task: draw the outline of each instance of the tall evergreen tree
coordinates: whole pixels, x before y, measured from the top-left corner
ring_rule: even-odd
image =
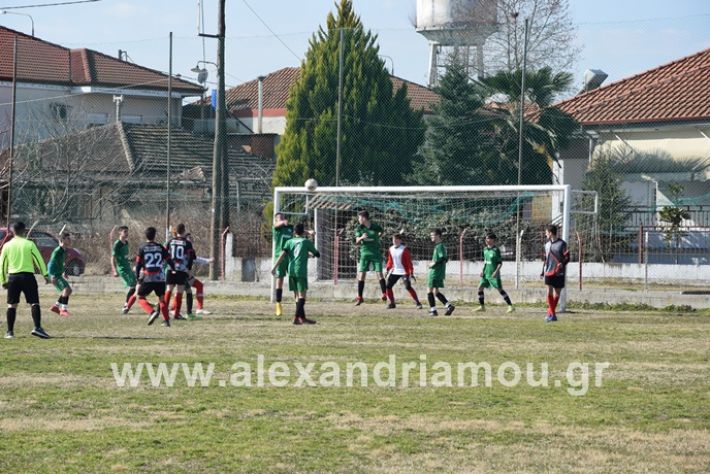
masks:
[[[423,140],[425,127],[421,112],[411,110],[405,85],[393,93],[392,81],[379,54],[377,36],[365,30],[359,17],[354,13],[351,0],[340,0],[336,14],[329,13],[326,23],[310,40],[310,46],[302,65],[300,78],[290,91],[287,107],[287,123],[285,132],[277,149],[278,158],[273,183],[278,186],[303,184],[307,178],[314,177],[322,185],[335,185],[340,31],[344,32],[344,77],[343,88],[340,184],[399,185],[411,171],[412,161]]]
[[[441,101],[435,108],[435,116],[429,120],[425,143],[421,152],[421,159],[415,165],[415,172],[410,181],[423,184],[452,185],[469,184],[467,185],[486,184],[485,169],[489,166],[484,160],[491,155],[484,151],[490,144],[490,134],[486,132],[488,119],[482,109],[484,102],[481,87],[470,81],[465,68],[457,58],[453,58],[436,91],[441,95]]]

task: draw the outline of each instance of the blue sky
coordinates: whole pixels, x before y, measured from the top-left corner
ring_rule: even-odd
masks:
[[[578,26],[578,43],[583,49],[574,74],[578,79],[586,68],[601,68],[609,74],[609,81],[619,79],[710,47],[710,3],[705,0],[570,0],[571,13]],[[69,47],[88,47],[115,56],[119,49],[128,50],[129,58],[140,65],[168,71],[168,32],[174,32],[174,72],[194,80],[194,74],[189,71],[202,56],[202,40],[197,37],[197,0],[102,0],[94,3],[10,11],[32,14],[35,24],[36,36]],[[297,66],[308,46],[308,39],[335,6],[332,0],[227,0],[227,85],[234,85],[286,66]],[[367,27],[378,34],[382,54],[392,57],[396,75],[421,83],[427,82],[428,42],[413,29],[416,0],[354,0],[355,8]],[[0,15],[0,24],[30,33],[30,18],[16,15]],[[206,32],[216,32],[216,0],[204,0]],[[45,0],[19,1],[0,0],[0,8],[49,2]],[[206,39],[206,60],[215,61],[216,40]],[[252,8],[282,40],[285,46],[269,32],[248,6]],[[211,80],[216,77],[211,69]]]

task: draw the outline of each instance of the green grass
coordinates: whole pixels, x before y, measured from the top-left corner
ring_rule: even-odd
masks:
[[[459,308],[452,317],[428,318],[405,302],[395,311],[385,311],[378,302],[355,308],[349,303],[310,303],[306,310],[319,324],[312,327],[293,327],[289,318],[275,318],[270,303],[257,300],[221,298],[208,299],[208,307],[216,313],[201,321],[173,323],[172,329],[145,325],[145,316],[136,307],[128,317],[119,315],[121,295],[96,297],[72,297],[72,317],[63,321],[46,311],[44,327],[56,338],[47,341],[31,338],[28,307],[20,308],[15,341],[0,340],[0,472],[543,472],[707,472],[710,468],[710,321],[707,312],[657,311],[651,312],[580,310],[546,326],[540,309],[524,308],[509,316],[496,306],[475,317],[468,306]],[[363,361],[372,365],[394,354],[399,362],[418,360],[425,353],[430,367],[434,362],[489,362],[495,369],[504,362],[548,364],[551,377],[560,379],[569,362],[610,362],[601,387],[591,386],[586,396],[570,396],[566,387],[533,388],[528,385],[456,388],[376,388],[220,387],[215,380],[210,387],[188,387],[183,379],[173,387],[117,387],[110,369],[111,363],[214,362],[217,379],[229,379],[231,365],[239,361],[254,363],[259,353],[269,362],[340,363]],[[294,304],[287,298],[286,310],[290,315]]]

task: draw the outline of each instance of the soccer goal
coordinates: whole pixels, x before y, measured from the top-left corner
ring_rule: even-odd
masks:
[[[560,237],[567,241],[575,260],[576,242],[593,240],[597,201],[595,193],[575,191],[568,185],[526,185],[522,186],[439,186],[364,187],[277,187],[274,191],[274,212],[282,212],[292,223],[305,222],[308,227],[316,231],[315,242],[322,256],[314,262],[310,278],[332,281],[334,285],[356,278],[358,246],[354,245],[358,211],[367,210],[371,221],[383,227],[381,246],[384,255],[395,233],[402,235],[413,256],[416,273],[424,277],[433,246],[429,237],[431,230],[437,228],[442,230],[449,257],[446,277],[448,284],[469,288],[477,286],[481,269],[485,234],[494,232],[504,260],[502,275],[505,285],[511,287],[538,286],[544,251],[544,227],[551,223],[558,224]]]

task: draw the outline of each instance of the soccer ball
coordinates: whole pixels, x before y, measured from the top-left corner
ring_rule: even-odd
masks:
[[[318,185],[317,181],[313,178],[311,178],[306,181],[304,185],[307,190],[311,192],[315,191],[317,189]]]

